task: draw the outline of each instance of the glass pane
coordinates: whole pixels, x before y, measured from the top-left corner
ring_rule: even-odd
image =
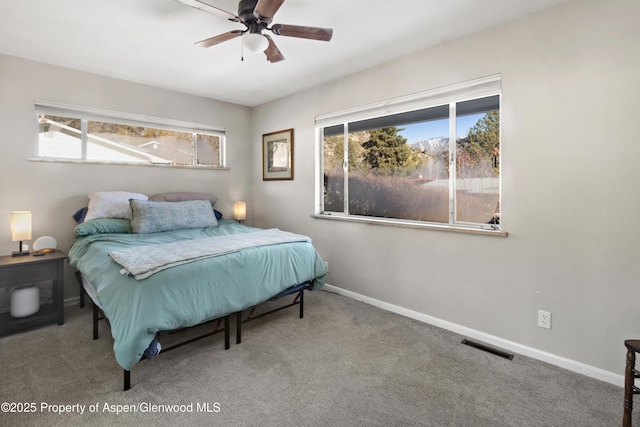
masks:
[[[448,222],[449,191],[447,162],[448,154],[448,119],[439,119],[403,125],[392,126],[349,133],[349,153],[354,153],[354,159],[349,159],[349,214],[434,222]]]
[[[81,129],[81,123],[80,119],[75,119],[41,114],[39,116],[38,157],[51,158],[82,159]]]
[[[193,156],[192,152],[193,138],[191,133],[157,129],[104,122],[88,121],[87,160],[112,161],[162,164],[193,165]]]
[[[457,149],[456,160],[457,164],[456,185],[456,221],[466,222],[499,224],[500,214],[500,136],[499,127],[500,119],[499,110],[492,110],[457,116],[456,123],[458,138],[456,142]]]
[[[220,166],[220,138],[216,136],[197,134],[197,165]]]
[[[324,154],[324,211],[337,212],[344,212],[344,174],[343,170],[344,152],[344,143],[343,126],[340,126],[340,130],[336,129],[335,132],[331,132],[331,136],[325,136],[323,152]]]

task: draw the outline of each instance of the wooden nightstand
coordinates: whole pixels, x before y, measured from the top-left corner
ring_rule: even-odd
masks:
[[[22,318],[11,317],[10,312],[0,313],[0,337],[21,330],[56,322],[61,326],[64,322],[63,300],[64,296],[64,261],[67,257],[60,249],[42,256],[36,257],[32,255],[15,257],[9,256],[0,256],[0,289],[9,288],[20,285],[43,281],[52,280],[52,296],[53,302],[49,304],[42,304],[38,312],[30,316]]]

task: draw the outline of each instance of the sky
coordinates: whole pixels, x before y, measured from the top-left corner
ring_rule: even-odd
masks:
[[[398,133],[407,139],[407,144],[413,144],[417,142],[437,137],[447,137],[449,134],[449,119],[443,119],[407,125],[397,126],[403,129]],[[458,138],[466,136],[470,128],[474,126],[477,122],[485,114],[474,114],[470,115],[457,117],[457,128]]]

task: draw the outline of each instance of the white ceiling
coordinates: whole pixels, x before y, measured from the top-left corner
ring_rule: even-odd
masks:
[[[256,54],[246,51],[241,62],[241,39],[237,38],[209,48],[196,47],[195,42],[244,26],[184,5],[174,0],[0,0],[0,53],[249,106],[254,106],[427,48],[525,15],[567,1],[560,0],[286,0],[272,22],[334,28],[333,41],[325,42],[272,35],[274,40],[287,60],[273,64],[267,62],[264,53]],[[202,0],[218,8],[237,14],[237,0]]]

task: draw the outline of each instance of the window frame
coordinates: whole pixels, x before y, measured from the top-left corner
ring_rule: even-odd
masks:
[[[93,108],[71,105],[39,100],[35,100],[34,105],[35,127],[36,131],[34,143],[34,150],[35,156],[27,160],[31,161],[94,164],[106,164],[198,169],[210,169],[228,170],[226,159],[226,132],[223,127],[219,127],[182,121]],[[168,164],[148,162],[144,163],[108,160],[87,159],[87,125],[88,121],[94,121],[164,130],[175,131],[192,134],[193,141],[192,164]],[[74,158],[43,157],[39,156],[39,118],[42,114],[46,115],[63,117],[81,120],[81,148],[80,159]],[[197,142],[199,135],[215,136],[219,138],[219,165],[198,165]]]
[[[445,223],[393,218],[385,218],[348,214],[348,167],[343,167],[345,175],[344,204],[343,212],[324,211],[324,129],[333,126],[344,126],[344,159],[348,157],[348,147],[349,123],[375,119],[430,108],[448,106],[449,112],[449,165],[456,170],[456,104],[466,101],[497,96],[502,111],[502,99],[501,74],[489,76],[414,94],[324,115],[316,116],[315,124],[316,144],[316,184],[314,218],[399,226],[502,236],[508,235],[499,224],[491,224],[473,223],[456,220],[455,192],[456,188],[456,172],[449,177],[449,221]],[[502,200],[502,173],[498,176],[499,184],[498,200]],[[500,143],[502,146],[502,136],[500,131]]]

